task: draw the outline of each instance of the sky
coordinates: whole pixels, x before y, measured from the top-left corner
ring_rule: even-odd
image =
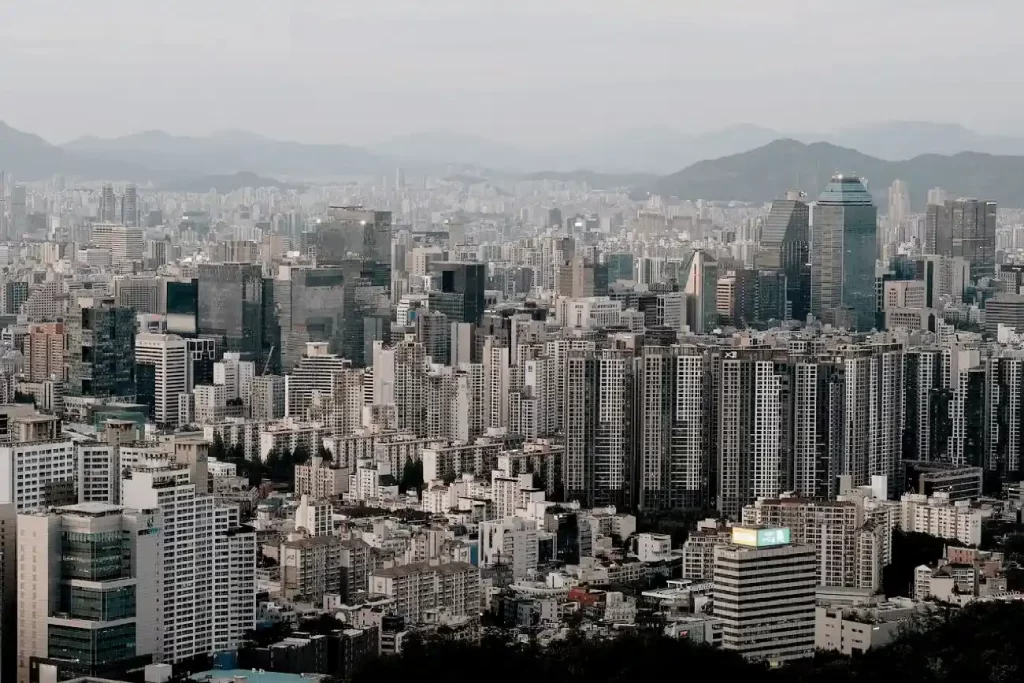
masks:
[[[471,134],[505,142],[549,143],[655,126],[693,133],[749,122],[784,131],[828,131],[850,125],[893,120],[954,121],[985,132],[1024,133],[1016,113],[1024,109],[1019,28],[1024,22],[1024,3],[1019,0],[394,0],[5,0],[0,8],[0,120],[58,143],[86,134],[108,137],[153,129],[194,136],[224,129],[246,130],[281,139],[368,144],[419,131]]]

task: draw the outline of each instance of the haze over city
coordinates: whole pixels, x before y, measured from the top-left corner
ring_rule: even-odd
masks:
[[[992,0],[980,3],[865,0],[854,2],[728,0],[714,3],[649,0],[627,3],[610,0],[497,2],[493,0],[334,2],[322,0],[181,0],[177,2],[37,0],[3,3],[0,14],[0,118],[58,144],[83,135],[116,136],[152,129],[197,136],[223,129],[240,129],[279,139],[367,144],[414,132],[455,132],[536,145],[589,140],[609,133],[654,127],[695,134],[746,121],[790,133],[830,132],[845,126],[892,120],[954,121],[987,133],[1022,133],[1013,113],[1024,107],[1018,48],[1024,5],[1012,0]],[[954,96],[968,80],[972,96]],[[977,106],[981,99],[999,106]]]

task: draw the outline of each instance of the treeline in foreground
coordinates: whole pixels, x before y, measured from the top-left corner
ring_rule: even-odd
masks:
[[[479,645],[448,641],[412,642],[401,656],[374,659],[357,672],[352,683],[386,683],[415,680],[441,681],[462,674],[494,683],[637,683],[695,676],[723,681],[799,683],[856,681],[914,683],[921,682],[996,683],[1024,681],[1024,603],[977,604],[961,611],[945,610],[905,631],[891,644],[852,659],[824,652],[813,659],[774,669],[746,662],[732,653],[689,644],[659,635],[630,634],[611,641],[596,641],[573,637],[544,648],[531,644],[514,644],[501,635],[487,635]]]

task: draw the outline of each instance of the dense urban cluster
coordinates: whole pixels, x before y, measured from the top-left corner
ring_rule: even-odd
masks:
[[[884,200],[857,175],[836,173],[816,198],[795,190],[767,205],[643,196],[567,180],[521,179],[502,184],[397,171],[393,177],[298,188],[263,187],[189,194],[127,183],[0,180],[0,679],[27,683],[97,678],[157,683],[194,674],[275,683],[319,675],[326,680],[388,680],[443,672],[447,654],[558,680],[589,680],[609,652],[633,652],[656,663],[679,657],[745,675],[786,663],[773,677],[833,675],[843,667],[820,654],[861,655],[857,676],[870,677],[920,630],[1002,615],[1019,600],[1024,437],[1024,218],[985,199],[952,199],[939,187],[913,212],[907,183],[895,181]],[[621,661],[623,679],[642,672]]]

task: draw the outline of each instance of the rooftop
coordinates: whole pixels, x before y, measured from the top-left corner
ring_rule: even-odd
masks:
[[[456,562],[433,565],[425,562],[423,563],[414,563],[386,569],[375,570],[372,575],[390,578],[399,578],[425,572],[434,571],[444,574],[460,572],[475,569],[474,566],[468,563]]]
[[[191,680],[196,681],[214,683],[222,681],[229,683],[236,683],[237,679],[250,683],[308,683],[326,678],[315,674],[294,674],[236,669],[229,670],[212,670],[193,674]]]

